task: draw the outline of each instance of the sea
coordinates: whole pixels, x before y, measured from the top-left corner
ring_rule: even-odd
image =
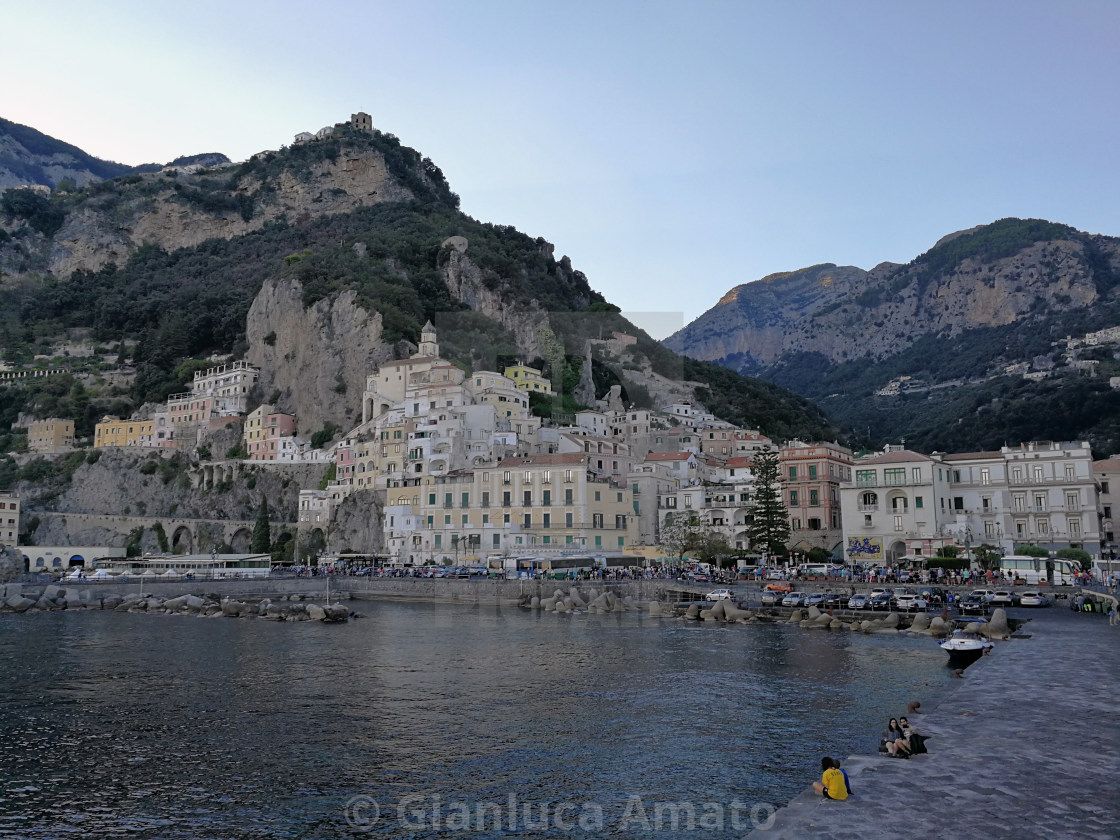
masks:
[[[0,617],[0,837],[261,838],[418,837],[739,837],[768,823],[776,809],[820,777],[820,757],[874,753],[887,721],[914,699],[933,706],[952,689],[945,654],[929,639],[805,629],[787,624],[731,625],[650,618],[632,613],[556,615],[509,607],[354,601],[361,617],[344,624],[68,611]]]

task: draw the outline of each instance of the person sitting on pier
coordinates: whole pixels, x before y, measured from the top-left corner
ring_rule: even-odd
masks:
[[[841,767],[841,763],[838,759],[832,758],[832,767],[837,770],[843,775],[845,788],[848,796],[852,796],[852,791],[849,778],[847,772]]]
[[[827,799],[846,800],[848,793],[843,772],[835,767],[831,757],[826,756],[821,759],[822,775],[821,782],[813,782],[813,788],[817,794]]]
[[[888,752],[891,756],[903,758],[909,758],[910,754],[910,745],[908,739],[895,718],[891,718],[888,725],[888,729],[884,739]]]

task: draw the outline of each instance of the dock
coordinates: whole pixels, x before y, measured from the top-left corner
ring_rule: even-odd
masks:
[[[809,785],[820,778],[819,765],[806,768],[806,790],[776,812],[771,826],[755,828],[748,836],[754,840],[862,840],[881,837],[1096,838],[1120,838],[1120,638],[1120,627],[1109,626],[1107,615],[1074,613],[1064,606],[1014,612],[1033,619],[1020,632],[1030,636],[998,644],[994,652],[967,669],[955,690],[925,714],[909,716],[913,727],[928,738],[929,753],[904,760],[872,755],[843,758],[854,794],[843,802],[828,801],[816,796]],[[868,732],[868,744],[876,743],[879,732]],[[820,744],[820,755],[829,754],[828,744]]]

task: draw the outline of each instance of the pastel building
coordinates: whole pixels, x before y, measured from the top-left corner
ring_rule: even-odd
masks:
[[[13,492],[5,491],[0,491],[0,545],[7,546],[12,546],[16,545],[19,532],[20,512],[20,497]]]
[[[40,454],[53,454],[67,451],[74,446],[74,424],[72,420],[65,420],[57,418],[46,418],[48,419],[34,421],[28,425],[28,448],[30,452]]]

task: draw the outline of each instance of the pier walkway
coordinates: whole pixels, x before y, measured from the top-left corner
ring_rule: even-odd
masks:
[[[1120,627],[1109,627],[1107,615],[1075,613],[1061,605],[1041,610],[1015,610],[1012,614],[1033,618],[1021,631],[1032,638],[999,643],[993,653],[967,669],[957,689],[926,714],[911,716],[910,723],[929,738],[929,753],[904,760],[874,756],[851,756],[843,760],[855,794],[844,802],[833,802],[817,797],[808,785],[820,777],[819,767],[806,778],[807,790],[777,812],[773,826],[750,833],[752,840],[803,839],[854,840],[907,837],[1056,838],[1120,838]],[[880,733],[868,733],[870,743]]]

